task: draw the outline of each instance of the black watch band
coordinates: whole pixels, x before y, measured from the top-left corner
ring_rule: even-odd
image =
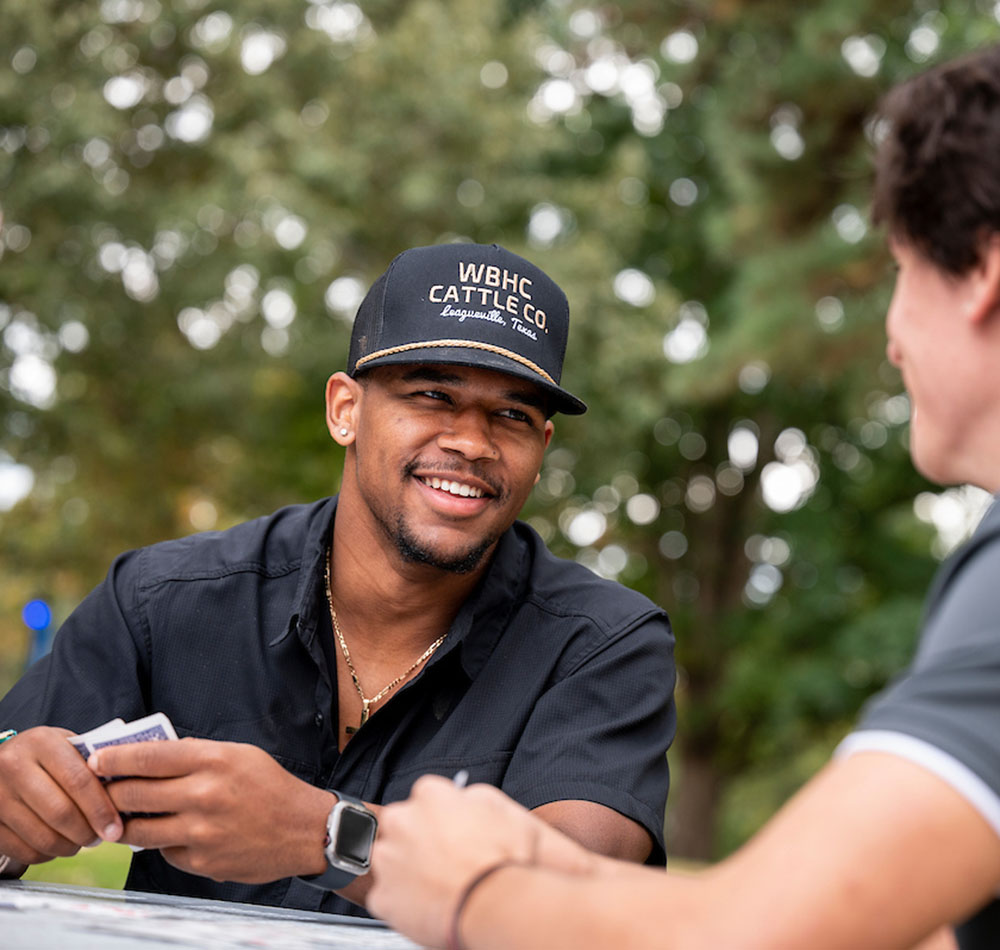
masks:
[[[338,890],[350,884],[358,875],[353,872],[328,865],[326,870],[320,874],[309,876],[301,875],[297,878],[307,884],[327,891]]]
[[[316,875],[299,875],[298,879],[309,885],[325,890],[338,890],[348,885],[361,873],[367,870],[367,861],[364,867],[339,867],[332,863],[334,859],[329,850],[336,842],[328,842],[324,849],[324,854],[328,862],[326,870]],[[353,810],[366,813],[373,823],[372,838],[377,822],[374,815],[361,800],[334,789],[338,799],[327,821],[328,839],[337,829],[331,829],[330,822],[335,814],[343,811],[342,806],[346,805]]]

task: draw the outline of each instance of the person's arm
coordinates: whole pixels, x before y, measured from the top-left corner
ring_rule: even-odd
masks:
[[[569,800],[549,803],[533,809],[533,814],[593,852],[609,857],[640,863],[649,857],[653,844],[650,834],[638,823],[605,806],[590,801]]]
[[[802,943],[823,950],[843,946],[889,947],[914,945],[941,925],[960,921],[984,904],[1000,887],[1000,837],[976,808],[947,782],[920,766],[888,753],[858,753],[830,765],[780,812],[748,846],[719,868],[712,885],[725,893],[755,877],[771,886],[779,882],[781,899],[793,912],[780,914],[770,925],[775,939],[787,941],[802,936]]]
[[[516,862],[489,875],[468,897],[459,925],[463,945],[474,950],[498,948],[599,948],[609,946],[686,950],[690,948],[850,950],[860,946],[874,950],[914,946],[944,924],[963,919],[987,901],[1000,884],[1000,838],[980,813],[947,783],[917,765],[884,753],[861,753],[831,764],[802,790],[749,844],[723,863],[699,875],[681,877],[600,859],[584,873],[565,873],[533,860],[526,842],[538,833],[531,817],[511,806],[486,812],[438,785],[420,788],[408,804],[388,807],[374,855],[375,887],[369,897],[369,908],[402,932],[431,946],[444,946],[462,892],[480,870],[500,860]],[[433,870],[413,862],[414,854],[435,841]]]

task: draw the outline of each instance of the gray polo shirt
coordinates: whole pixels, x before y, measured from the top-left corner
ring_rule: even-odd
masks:
[[[839,746],[838,756],[866,750],[884,751],[907,759],[941,777],[972,804],[1000,836],[1000,505],[994,503],[970,540],[941,567],[929,592],[920,646],[911,668],[867,707],[856,730]],[[996,901],[956,931],[963,950],[1000,947],[1000,915]]]

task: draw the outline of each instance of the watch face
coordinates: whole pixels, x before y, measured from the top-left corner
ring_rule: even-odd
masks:
[[[336,854],[341,858],[367,867],[377,825],[375,817],[370,813],[352,808],[346,808],[341,812],[336,841]]]

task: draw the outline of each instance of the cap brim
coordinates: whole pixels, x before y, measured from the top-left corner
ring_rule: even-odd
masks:
[[[547,394],[552,410],[569,415],[579,415],[587,412],[587,404],[559,386],[520,363],[501,354],[481,349],[473,349],[457,346],[444,347],[418,347],[394,353],[376,356],[357,367],[353,375],[358,375],[378,366],[406,364],[433,364],[460,365],[497,371],[531,382]]]

